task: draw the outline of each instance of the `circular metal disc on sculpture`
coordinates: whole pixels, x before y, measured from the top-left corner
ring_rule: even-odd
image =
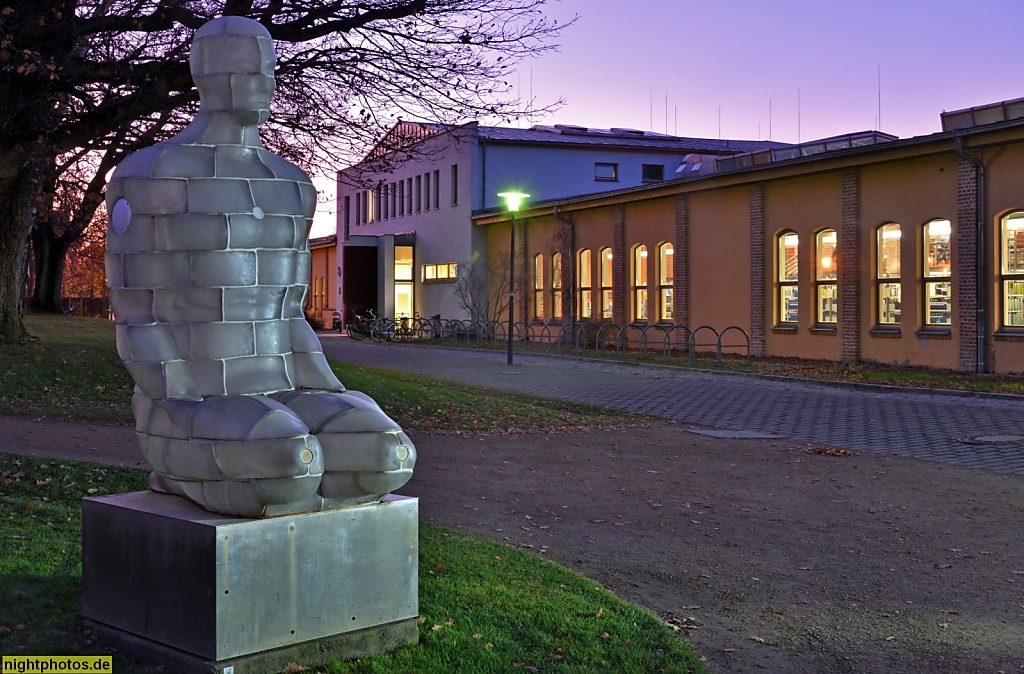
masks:
[[[118,235],[124,234],[130,226],[131,216],[131,208],[126,199],[122,198],[115,203],[111,216],[111,230]]]

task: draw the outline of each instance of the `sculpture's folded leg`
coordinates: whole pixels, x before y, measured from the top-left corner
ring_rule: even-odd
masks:
[[[137,393],[133,400],[137,423],[137,439],[144,455],[154,469],[149,482],[153,490],[185,496],[213,512],[246,517],[258,517],[316,510],[323,508],[322,499],[317,493],[324,467],[320,444],[300,418],[285,406],[265,396],[215,396],[202,401],[164,400],[156,401]]]
[[[395,421],[389,418],[373,400],[364,394],[353,391],[300,390],[273,394],[273,398],[294,411],[320,443],[324,457],[324,472],[319,491],[324,500],[324,507],[328,508],[374,501],[403,485],[411,478],[416,458],[415,446]]]

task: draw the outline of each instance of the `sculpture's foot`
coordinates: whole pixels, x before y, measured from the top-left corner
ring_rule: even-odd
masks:
[[[323,509],[322,500],[318,493],[323,469],[323,455],[320,444],[297,415],[283,405],[263,396],[220,396],[201,401],[164,400],[154,401],[137,394],[133,403],[138,421],[137,439],[144,455],[155,470],[150,479],[151,488],[158,491],[184,496],[212,512],[247,517],[258,517]]]
[[[327,508],[371,502],[402,486],[411,478],[416,456],[414,445],[398,425],[383,412],[376,402],[364,394],[352,391],[301,390],[275,394],[271,396],[294,411],[316,437],[323,448],[324,472],[319,491]]]

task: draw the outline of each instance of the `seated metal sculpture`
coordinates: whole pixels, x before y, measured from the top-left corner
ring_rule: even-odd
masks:
[[[266,517],[372,502],[404,484],[412,475],[415,447],[399,426],[366,395],[346,390],[329,368],[318,339],[302,315],[310,267],[307,233],[315,208],[316,192],[306,172],[262,147],[257,126],[267,120],[274,87],[275,54],[269,32],[257,22],[238,16],[213,19],[195,32],[189,64],[202,101],[197,116],[179,135],[128,156],[114,172],[106,196],[109,218],[106,264],[112,305],[117,321],[117,348],[136,384],[133,402],[139,446],[152,468],[151,489],[183,496],[214,512],[245,517]]]

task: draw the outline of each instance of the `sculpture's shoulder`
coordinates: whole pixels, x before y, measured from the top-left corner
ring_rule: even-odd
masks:
[[[142,149],[130,154],[115,168],[110,181],[112,185],[127,179],[164,178],[190,178],[213,177],[216,165],[215,147],[177,142],[172,139]]]
[[[310,177],[302,168],[291,162],[265,149],[259,149],[259,155],[260,159],[265,166],[272,171],[275,177],[279,179],[292,180],[301,183],[312,183]]]

